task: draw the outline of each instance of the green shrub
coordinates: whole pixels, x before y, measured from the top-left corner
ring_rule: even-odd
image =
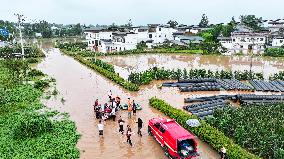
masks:
[[[65,50],[74,52],[84,50],[82,49],[86,49],[87,45],[87,43],[83,42],[68,43],[64,42],[66,43],[61,43],[57,44],[57,45],[56,47],[61,49],[65,49]]]
[[[241,72],[239,71],[231,72],[233,71],[223,71],[225,70],[213,72],[209,70],[201,69],[191,69],[189,70],[183,69],[183,72],[181,69],[173,70],[166,69],[162,68],[151,68],[143,72],[135,73],[131,73],[128,78],[129,81],[138,85],[144,85],[148,84],[153,80],[163,80],[176,79],[174,80],[183,79],[206,78],[228,79],[248,80],[252,78],[255,79],[263,79],[263,74],[261,73],[251,73],[248,71]]]
[[[36,58],[27,58],[26,60],[27,62],[32,64],[37,63],[40,61]]]
[[[20,53],[22,52],[21,47],[20,45],[13,45],[11,48],[10,46],[2,47],[0,49],[0,58],[10,58],[14,57],[13,53]],[[25,57],[27,58],[32,58],[45,57],[44,53],[37,47],[35,46],[27,46],[25,47],[24,48]]]
[[[131,91],[138,91],[139,89],[140,88],[136,85],[132,83],[127,81],[122,78],[117,74],[114,72],[109,71],[89,61],[78,55],[74,57],[74,59],[96,71],[109,79],[118,84],[124,88]]]
[[[279,148],[279,149],[276,150],[274,154],[274,158],[279,159],[280,159],[284,158],[284,149]]]
[[[205,121],[199,119],[201,124],[201,126],[193,128],[188,126],[185,122],[189,119],[198,119],[198,117],[193,115],[190,115],[182,110],[174,108],[162,100],[155,98],[151,98],[149,101],[150,105],[155,108],[159,110],[169,117],[175,119],[181,125],[186,129],[190,131],[200,138],[202,141],[206,142],[212,146],[215,150],[219,151],[222,147],[226,147],[227,151],[228,158],[233,159],[257,159],[260,157],[255,156],[239,146],[239,145],[235,144],[233,140],[224,135],[222,132],[206,123]]]
[[[92,62],[93,63],[98,66],[103,68],[104,69],[105,69],[111,72],[115,72],[114,68],[115,67],[107,63],[102,61],[103,60],[97,59],[93,59],[91,60]]]
[[[39,70],[33,69],[28,72],[28,76],[31,77],[44,76],[44,73]]]
[[[77,134],[75,123],[69,120],[65,114],[59,121],[56,115],[62,115],[58,113],[51,113],[43,111],[44,106],[40,101],[40,96],[42,95],[42,91],[34,88],[34,87],[22,81],[18,78],[12,79],[14,72],[24,72],[22,67],[16,67],[11,69],[11,60],[5,60],[8,64],[3,65],[3,61],[0,61],[0,158],[5,159],[18,158],[16,159],[37,158],[80,158],[80,151],[76,148],[76,144],[80,136]]]
[[[280,72],[275,74],[270,77],[271,80],[278,80],[276,79],[280,80],[284,80],[284,71],[280,71]]]
[[[264,54],[264,56],[268,56],[279,57],[283,57],[284,55],[284,48],[266,48]]]
[[[37,80],[39,81],[35,81],[34,88],[41,90],[42,90],[48,87],[49,85],[50,84],[46,81],[42,80]]]
[[[50,132],[52,129],[52,123],[46,116],[37,114],[38,113],[35,113],[31,114],[27,114],[23,115],[19,121],[16,125],[14,129],[14,138],[17,139],[22,139],[36,137],[43,134],[43,133]]]

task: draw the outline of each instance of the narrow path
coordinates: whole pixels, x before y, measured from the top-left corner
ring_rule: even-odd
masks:
[[[77,145],[81,152],[81,159],[107,158],[160,159],[166,158],[163,153],[162,149],[158,143],[151,137],[147,135],[147,121],[153,117],[163,116],[160,112],[150,107],[148,103],[149,98],[155,96],[165,100],[174,106],[179,107],[183,105],[183,99],[187,94],[180,94],[176,88],[168,88],[158,89],[159,82],[143,87],[140,92],[131,93],[121,88],[92,70],[82,65],[70,57],[61,54],[58,49],[49,49],[47,52],[47,57],[37,66],[40,70],[56,79],[57,88],[60,94],[57,98],[52,98],[44,103],[48,106],[63,112],[68,112],[71,118],[76,124],[79,132],[82,136]],[[131,148],[126,142],[126,138],[118,133],[118,127],[117,122],[107,121],[105,126],[104,139],[100,139],[98,135],[97,124],[98,121],[95,119],[92,106],[96,98],[100,99],[100,102],[106,103],[107,99],[107,92],[111,89],[114,95],[118,95],[122,97],[122,103],[126,102],[127,97],[130,97],[143,106],[143,110],[137,113],[137,117],[143,118],[145,124],[142,130],[143,134],[142,139],[135,134],[133,137],[134,147]],[[215,159],[219,158],[218,154],[209,146],[203,142],[199,141],[199,150],[203,159]],[[121,111],[120,114],[127,122],[131,126],[133,130],[137,131],[137,126],[133,121],[136,117],[130,120],[127,120],[127,112]],[[66,101],[62,104],[60,96],[63,96]]]

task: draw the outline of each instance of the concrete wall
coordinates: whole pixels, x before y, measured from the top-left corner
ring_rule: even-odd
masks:
[[[272,46],[276,47],[280,47],[284,45],[284,38],[280,39],[273,39],[272,42]]]

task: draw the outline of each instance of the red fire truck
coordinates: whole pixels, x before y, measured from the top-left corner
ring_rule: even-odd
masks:
[[[199,156],[197,152],[197,142],[194,135],[190,133],[178,124],[175,120],[171,119],[158,118],[154,118],[150,120],[149,119],[148,131],[149,135],[151,135],[160,143],[164,150],[166,156],[170,158],[177,159],[190,159]]]

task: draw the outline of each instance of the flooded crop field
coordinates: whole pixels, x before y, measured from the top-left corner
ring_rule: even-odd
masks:
[[[118,56],[111,56],[99,57],[105,61],[115,66],[115,71],[119,73],[122,78],[127,79],[131,72],[140,72],[145,71],[150,68],[156,67],[168,69],[203,69],[215,71],[225,70],[240,71],[250,70],[250,66],[251,60],[250,56],[228,56],[206,55],[201,55],[163,54],[138,54],[140,55]],[[284,70],[284,58],[264,57],[252,57],[252,71],[258,73],[263,73],[265,79],[268,79],[270,75],[277,73]]]

